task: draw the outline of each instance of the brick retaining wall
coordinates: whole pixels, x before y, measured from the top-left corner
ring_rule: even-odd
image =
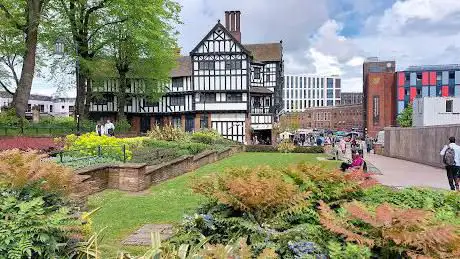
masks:
[[[173,160],[152,166],[148,166],[144,163],[134,163],[104,164],[87,167],[75,171],[80,177],[80,182],[77,186],[76,191],[82,198],[92,194],[108,189],[116,189],[126,191],[137,192],[142,191],[148,188],[153,184],[157,184],[164,181],[197,169],[205,165],[228,157],[243,150],[243,146],[235,146],[219,152],[215,151],[205,151],[194,156],[183,156]]]

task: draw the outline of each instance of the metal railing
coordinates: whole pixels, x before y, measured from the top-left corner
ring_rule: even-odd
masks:
[[[28,127],[28,126],[23,127],[17,126],[0,126],[0,136],[4,136],[27,135],[32,135],[36,136],[45,135],[65,135],[70,134],[77,133],[77,127],[58,127],[32,126]],[[80,133],[87,133],[93,130],[87,129],[80,127]]]
[[[64,164],[73,162],[87,159],[104,157],[105,158],[110,158],[126,163],[128,157],[126,145],[109,146],[107,145],[99,145],[98,147],[92,148],[83,149],[65,150],[55,152],[50,156],[56,157],[60,163]]]

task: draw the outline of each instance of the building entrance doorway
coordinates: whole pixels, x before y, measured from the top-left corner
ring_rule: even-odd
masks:
[[[270,130],[254,130],[252,134],[252,143],[255,145],[271,145],[272,143],[272,131]]]

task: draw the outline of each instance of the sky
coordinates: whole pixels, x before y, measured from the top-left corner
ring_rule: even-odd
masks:
[[[224,13],[228,10],[241,10],[241,21],[242,43],[262,43],[283,41],[285,68],[285,74],[298,74],[340,75],[342,79],[342,91],[362,92],[362,62],[369,57],[378,57],[383,60],[396,60],[397,69],[402,70],[411,65],[448,64],[460,63],[460,0],[178,0],[182,7],[181,19],[183,23],[177,28],[180,33],[179,42],[182,55],[187,55],[220,19],[224,23]],[[50,80],[46,77],[34,80],[33,93],[54,94],[56,85],[72,84],[72,80]],[[74,91],[65,91],[60,95],[74,95]]]

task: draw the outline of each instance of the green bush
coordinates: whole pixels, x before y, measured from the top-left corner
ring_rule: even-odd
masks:
[[[78,153],[73,152],[73,156],[74,155],[80,154],[80,156],[96,156],[100,155],[104,157],[114,159],[119,161],[123,161],[126,154],[126,160],[130,160],[132,157],[132,149],[139,147],[144,143],[145,137],[125,138],[118,138],[106,136],[99,136],[93,132],[78,136],[71,134],[72,135],[67,135],[64,141],[64,147],[66,151],[78,151]],[[125,154],[123,152],[123,146],[125,146]],[[99,147],[101,147],[101,154],[99,153]]]
[[[151,147],[160,148],[169,148],[179,150],[186,150],[188,154],[194,155],[204,151],[205,150],[209,148],[209,145],[208,145],[201,143],[185,142],[167,141],[161,140],[149,139],[144,142],[147,146]]]
[[[167,125],[162,127],[156,126],[152,129],[147,134],[148,137],[156,140],[175,141],[181,141],[185,139],[186,139],[188,134],[181,129],[179,128],[174,127],[170,125]]]
[[[277,151],[284,153],[290,153],[294,151],[296,147],[292,142],[287,140],[283,140],[282,142],[277,145]]]
[[[60,162],[61,158],[58,156],[53,159],[57,162],[57,163],[75,169],[85,168],[86,167],[101,164],[114,164],[120,161],[117,160],[112,158],[102,157],[92,157],[81,159],[81,157],[76,156],[78,157],[64,156],[62,158],[62,163]]]
[[[17,117],[15,112],[14,108],[10,108],[6,109],[2,109],[2,111],[0,113],[0,126],[7,127],[14,127],[27,126],[29,123],[29,121],[25,119],[22,120],[22,125],[21,123],[21,119]]]
[[[57,200],[61,201],[60,199],[54,200],[50,203],[50,199],[41,195],[32,188],[21,191],[5,189],[0,190],[0,223],[1,227],[0,236],[0,258],[66,258],[69,252],[66,247],[61,245],[68,242],[73,229],[78,226],[76,221],[72,218],[70,210],[66,207],[62,206],[56,206]]]
[[[120,133],[124,133],[129,132],[131,128],[131,125],[126,119],[124,120],[117,121],[114,123],[115,127],[115,131]]]
[[[209,145],[213,144],[219,140],[224,138],[215,130],[203,129],[205,130],[198,131],[193,133],[192,136],[192,141],[200,143],[208,144]]]
[[[324,153],[324,148],[320,146],[313,146],[309,147],[301,146],[296,146],[292,153]]]
[[[274,146],[266,145],[246,145],[245,148],[246,152],[277,152],[276,148]]]

